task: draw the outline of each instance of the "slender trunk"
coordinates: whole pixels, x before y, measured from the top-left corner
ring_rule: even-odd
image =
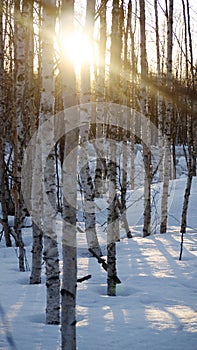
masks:
[[[116,195],[117,187],[116,183],[117,179],[116,168],[116,158],[117,154],[116,149],[116,142],[110,144],[109,153],[108,171],[109,187],[109,201],[107,225],[107,262],[108,266],[107,270],[108,276],[107,283],[108,281],[108,295],[115,296],[116,294],[116,284],[113,277],[116,275],[116,242],[119,237],[119,225],[117,208],[116,203]],[[119,87],[120,81],[121,52],[120,23],[120,15],[119,0],[113,0],[112,19],[111,41],[110,60],[110,68],[109,87],[110,97],[112,101],[116,103],[120,103],[120,91]],[[112,139],[117,140],[117,128],[113,125],[112,127],[109,120],[109,123],[108,137]]]
[[[6,201],[6,186],[5,179],[6,175],[5,164],[5,129],[6,125],[5,104],[4,79],[5,79],[4,68],[4,52],[3,29],[3,20],[2,11],[0,11],[0,102],[0,124],[1,128],[0,141],[0,195],[2,214],[2,218],[1,218],[4,230],[4,234],[7,248],[12,246],[10,235],[10,229],[8,221],[8,215]],[[3,2],[4,1],[0,1],[0,7],[2,10]]]
[[[144,173],[144,215],[143,236],[145,237],[151,235],[151,179],[152,181],[151,174],[151,164],[150,141],[150,126],[149,128],[150,121],[148,116],[147,97],[146,81],[148,73],[147,55],[146,48],[146,44],[145,23],[146,19],[145,18],[145,4],[144,0],[140,0],[140,31],[141,63],[141,94],[140,99],[141,111],[145,118],[146,118],[147,122],[142,124],[142,135],[143,147]]]
[[[88,147],[89,123],[91,120],[92,107],[91,104],[91,92],[90,69],[90,63],[88,62],[81,67],[81,94],[80,98],[81,106],[81,112],[80,110],[82,121],[84,117],[88,121],[84,127],[84,124],[80,132],[81,142],[81,146],[79,157],[79,163],[81,183],[84,193],[84,210],[85,228],[88,246],[88,248],[95,249],[96,253],[101,256],[102,254],[99,244],[96,232],[95,204],[94,202],[95,194],[92,177],[90,171],[88,155]],[[86,16],[86,24],[85,22],[86,35],[88,36],[90,44],[92,41],[92,34],[94,30],[95,1],[87,1]]]
[[[32,263],[30,279],[30,284],[40,284],[41,282],[42,261],[43,235],[42,231],[39,226],[34,223],[32,224],[33,236],[33,241],[31,253],[32,253]]]
[[[159,29],[158,8],[158,0],[154,0],[155,17],[156,37],[156,41],[157,61],[157,80],[158,86],[157,99],[157,103],[158,123],[158,137],[159,157],[159,165],[158,170],[159,168],[159,173],[160,181],[163,181],[163,118],[162,101],[162,97],[159,91],[159,90],[161,86],[161,73],[160,46]]]
[[[102,0],[101,4],[100,19],[100,26],[99,49],[99,58],[98,75],[96,85],[96,102],[105,102],[105,64],[106,42],[106,29],[107,25],[106,20],[106,1]],[[104,119],[103,123],[97,119],[96,120],[96,134],[97,142],[99,142],[99,152],[97,155],[96,161],[95,178],[94,177],[95,197],[100,198],[105,191],[105,175],[104,177],[105,169],[104,164],[105,160],[105,156],[103,151],[103,147]],[[101,108],[99,104],[97,108]]]
[[[56,187],[55,166],[54,141],[54,118],[52,118],[54,114],[54,41],[56,10],[56,0],[51,0],[49,5],[49,1],[44,1],[43,4],[42,42],[42,89],[40,105],[40,125],[47,122],[47,132],[41,141],[42,159],[42,181],[43,205],[42,215],[44,242],[44,250],[43,254],[45,263],[46,273],[47,301],[46,299],[46,324],[59,324],[60,319],[59,314],[60,305],[59,294],[59,287],[60,283],[59,278],[59,261],[57,244],[56,225]],[[50,145],[51,151],[49,155],[48,155],[46,150]],[[50,205],[52,206],[53,210],[51,210]]]
[[[24,112],[25,90],[25,46],[26,44],[24,36],[23,16],[20,10],[20,1],[16,0],[15,5],[15,71],[15,104],[14,127],[14,163],[13,167],[15,182],[15,228],[18,240],[19,248],[19,267],[20,271],[25,271],[25,250],[22,235],[22,229],[23,221],[25,217],[26,213],[22,196],[21,189],[21,172],[23,153],[23,148],[25,144],[25,137],[26,135],[25,130],[26,126],[24,122]]]
[[[189,146],[189,154],[188,171],[187,182],[185,190],[183,206],[182,210],[181,221],[181,230],[180,228],[181,236],[181,243],[179,259],[180,261],[182,258],[183,247],[184,239],[184,234],[186,233],[187,221],[187,217],[189,201],[190,194],[192,185],[193,173],[193,165],[192,163],[193,159],[192,148],[193,147]]]
[[[165,129],[164,142],[165,147],[164,164],[164,174],[163,191],[161,203],[161,216],[160,233],[166,233],[167,228],[168,208],[169,183],[170,179],[171,161],[170,143],[171,141],[171,126],[172,110],[172,106],[170,101],[167,102],[166,111]],[[172,88],[172,60],[173,38],[173,0],[169,0],[169,7],[167,21],[167,79],[167,86],[170,92]]]
[[[131,91],[131,106],[133,110],[135,110],[136,90],[136,74],[137,70],[136,66],[135,47],[135,41],[134,34],[136,23],[136,22],[133,24],[131,21],[130,35],[131,45],[131,75],[132,73],[131,80],[131,86],[132,84]],[[130,178],[130,182],[131,190],[133,190],[135,186],[135,167],[134,163],[135,157],[134,151],[135,140],[136,122],[135,117],[135,113],[131,113],[130,126]],[[131,4],[131,8],[130,10],[132,14],[132,12],[133,7],[132,6],[132,1]],[[137,21],[136,20],[137,15],[134,20]]]
[[[110,296],[116,296],[116,286],[115,277],[117,273],[116,270],[116,242],[119,235],[119,229],[118,214],[116,202],[116,195],[115,197],[116,189],[116,165],[113,161],[108,163],[108,168],[109,176],[108,174],[109,184],[109,202],[110,204],[108,208],[107,231],[107,275],[108,273],[107,282],[108,285],[107,290],[107,294]],[[115,147],[111,146],[110,153],[110,158],[114,159],[115,155]]]
[[[63,172],[62,176],[63,182],[63,192],[64,196],[63,205],[63,210],[62,214],[63,218],[62,246],[63,266],[63,274],[61,294],[62,295],[61,302],[61,346],[62,350],[76,350],[76,295],[77,273],[77,255],[76,246],[77,242],[76,235],[77,231],[76,227],[77,183],[77,152],[74,153],[71,161],[63,167]],[[64,109],[77,105],[76,88],[76,80],[73,66],[67,57],[61,57],[62,60],[61,65],[63,96]],[[73,127],[79,123],[79,114],[75,108],[70,110],[73,111],[69,115],[65,113],[65,125],[73,129],[65,134],[65,139],[64,156],[66,160],[70,152],[78,147],[78,139],[79,133],[78,128]],[[63,0],[62,5],[60,23],[61,35],[66,36],[73,29],[74,11],[74,0]]]

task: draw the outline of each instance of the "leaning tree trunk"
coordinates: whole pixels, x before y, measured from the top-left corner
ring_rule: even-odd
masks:
[[[195,175],[196,161],[195,149],[194,144],[194,140],[196,133],[195,127],[192,122],[192,107],[190,113],[188,113],[187,118],[188,123],[187,127],[188,127],[187,133],[188,143],[188,169],[187,182],[185,190],[184,199],[181,218],[181,230],[180,228],[181,236],[181,243],[179,259],[180,261],[182,258],[183,247],[184,239],[184,234],[186,233],[188,208],[189,204],[189,200],[192,184],[193,175]],[[189,71],[188,48],[188,40],[187,31],[188,29],[190,41],[189,39],[190,54],[192,52],[191,37],[190,26],[189,21],[190,23],[189,12],[188,2],[187,0],[188,22],[188,27],[187,24],[186,13],[185,8],[185,4],[184,0],[182,0],[183,12],[184,25],[185,51],[185,78],[188,89],[189,85]],[[189,97],[189,90],[188,92],[188,96],[186,96],[185,101],[187,112],[188,112],[190,106],[189,105],[193,106],[193,104]],[[190,57],[192,64],[193,62],[193,58],[192,53]],[[192,87],[194,88],[194,84]]]
[[[183,206],[182,210],[181,221],[181,230],[180,228],[181,236],[181,245],[179,259],[180,261],[182,258],[183,247],[184,237],[185,232],[186,234],[187,220],[187,215],[188,211],[189,199],[191,191],[193,175],[193,145],[191,145],[191,139],[189,135],[189,139],[190,138],[188,149],[189,154],[188,169],[187,182],[185,190]],[[189,118],[190,121],[189,122],[190,126],[189,129],[191,133],[191,115]]]

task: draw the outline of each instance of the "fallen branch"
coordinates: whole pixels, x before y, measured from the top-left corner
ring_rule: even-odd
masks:
[[[79,278],[78,277],[77,282],[81,283],[86,280],[90,279],[92,276],[93,275],[88,275],[81,278]]]
[[[91,254],[97,259],[98,263],[102,265],[103,268],[107,273],[108,265],[105,260],[105,259],[98,256],[92,248],[90,248],[88,249]],[[121,282],[117,275],[115,275],[114,277],[113,275],[113,280],[114,280],[116,284],[120,284]]]

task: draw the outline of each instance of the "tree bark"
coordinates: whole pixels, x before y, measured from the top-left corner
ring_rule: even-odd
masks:
[[[81,183],[84,193],[84,210],[85,228],[88,246],[88,248],[95,249],[97,254],[101,256],[102,252],[98,240],[96,230],[95,203],[94,204],[95,194],[94,185],[90,171],[88,155],[88,146],[89,124],[92,118],[91,91],[90,68],[90,62],[85,62],[81,68],[81,83],[80,110],[81,118],[90,121],[80,129],[81,144],[79,158],[79,164]],[[95,3],[96,1],[87,1],[86,14],[85,32],[88,37],[90,45],[91,45],[93,39],[92,34],[94,30]],[[87,106],[83,105],[87,103]]]
[[[60,310],[59,289],[60,282],[59,279],[59,261],[57,244],[56,223],[56,188],[55,165],[54,142],[54,58],[54,39],[56,12],[56,0],[43,1],[43,19],[41,36],[42,34],[42,89],[40,105],[40,127],[43,123],[47,123],[47,132],[41,141],[42,157],[42,181],[43,205],[42,215],[44,242],[44,250],[43,254],[45,263],[46,273],[47,300],[46,305],[46,324],[59,324],[60,320],[59,308]],[[50,146],[51,150],[50,154],[47,155],[46,148]],[[52,206],[53,210],[51,210],[50,205]]]
[[[61,350],[76,350],[76,296],[77,274],[77,253],[76,249],[77,241],[76,233],[77,233],[76,225],[77,215],[76,210],[77,202],[77,151],[72,156],[72,161],[68,161],[62,170],[63,190],[64,199],[63,202],[63,210],[62,214],[63,220],[62,245],[63,267],[63,274],[61,296]],[[69,133],[65,131],[65,141],[64,152],[65,162],[70,152],[77,149],[78,143],[79,132],[78,128],[73,128],[73,125],[77,125],[79,122],[79,116],[78,109],[74,107],[78,104],[76,90],[76,81],[73,64],[70,62],[69,58],[62,55],[61,60],[62,87],[63,91],[63,101],[65,113],[65,126],[72,129]],[[72,31],[74,26],[73,22],[74,18],[74,0],[63,0],[62,3],[60,25],[61,34],[64,38]],[[66,113],[66,109],[70,108],[70,114]]]
[[[0,195],[2,214],[2,218],[1,218],[3,225],[5,241],[7,247],[11,247],[12,245],[10,234],[10,229],[8,221],[8,214],[6,200],[6,188],[5,179],[6,175],[5,162],[5,132],[6,126],[5,103],[5,88],[4,83],[5,85],[4,59],[4,51],[3,28],[3,15],[2,11],[3,5],[3,1],[0,1],[0,6],[1,10],[0,13],[0,124],[1,128],[0,139]]]
[[[171,128],[172,108],[171,101],[167,101],[166,112],[165,128],[164,141],[165,148],[164,163],[164,174],[163,191],[161,203],[161,216],[160,233],[166,233],[167,229],[168,207],[169,183],[170,179],[171,167],[171,154],[170,150],[171,138]],[[167,22],[167,86],[170,92],[172,89],[172,61],[173,39],[173,0],[169,0],[169,8],[167,12],[168,13]]]
[[[23,22],[23,16],[20,9],[20,1],[18,0],[15,3],[14,16],[15,14],[15,109],[13,122],[14,142],[14,159],[13,170],[15,182],[14,190],[15,194],[15,229],[17,236],[19,247],[19,267],[20,271],[25,271],[25,251],[24,244],[22,236],[22,229],[23,221],[26,215],[26,211],[23,200],[21,190],[21,173],[23,154],[25,142],[26,130],[27,125],[25,125],[24,114],[25,88],[25,63],[26,59],[25,54],[25,30]]]
[[[145,0],[140,0],[140,31],[141,63],[141,94],[140,99],[141,111],[147,122],[142,124],[142,135],[143,149],[144,171],[144,215],[143,236],[145,237],[151,235],[151,179],[152,181],[151,172],[151,164],[150,141],[150,122],[148,114],[146,81],[148,73],[148,68],[146,46],[146,34],[145,25],[146,21],[145,16]]]

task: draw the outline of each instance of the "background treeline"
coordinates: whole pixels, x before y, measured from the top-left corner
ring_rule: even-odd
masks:
[[[84,229],[89,250],[107,271],[108,295],[116,295],[116,284],[120,282],[116,272],[116,243],[119,239],[120,221],[122,221],[127,237],[132,238],[126,215],[128,189],[134,191],[136,180],[134,160],[136,144],[141,144],[144,167],[143,184],[144,188],[143,237],[151,234],[152,197],[151,186],[155,178],[162,183],[159,233],[167,232],[169,184],[171,179],[176,177],[176,145],[182,145],[186,158],[188,173],[182,216],[181,234],[185,233],[187,212],[192,179],[196,174],[197,130],[197,76],[195,18],[196,12],[189,0],[182,0],[176,8],[173,0],[165,1],[125,1],[89,0],[80,2],[72,0],[46,1],[0,0],[0,187],[2,238],[4,234],[7,247],[15,242],[19,252],[19,269],[24,272],[26,265],[25,249],[22,234],[25,216],[31,215],[33,219],[32,227],[33,241],[30,283],[41,283],[41,260],[45,260],[47,295],[46,322],[57,325],[60,321],[60,280],[59,257],[55,221],[57,212],[61,213],[63,225],[62,238],[63,274],[61,292],[62,349],[76,349],[75,316],[77,270],[77,191],[79,190],[83,199]],[[101,260],[102,252],[97,235],[97,225],[95,199],[107,195],[108,199],[106,226],[107,261]],[[81,62],[71,56],[75,43],[70,42],[70,46],[65,49],[66,41],[75,29],[85,35],[91,50],[89,56]],[[70,108],[74,112],[65,113],[60,126],[50,118]],[[88,151],[93,144],[96,160],[93,171]],[[157,147],[157,163],[153,167],[152,145]],[[49,127],[46,134],[35,134],[46,123]],[[73,153],[72,162],[64,162],[76,147],[79,153]],[[8,220],[9,215],[14,216],[14,226]],[[127,118],[123,112],[120,106],[126,107]],[[24,171],[24,161],[28,164]],[[49,201],[53,210],[49,209]]]

